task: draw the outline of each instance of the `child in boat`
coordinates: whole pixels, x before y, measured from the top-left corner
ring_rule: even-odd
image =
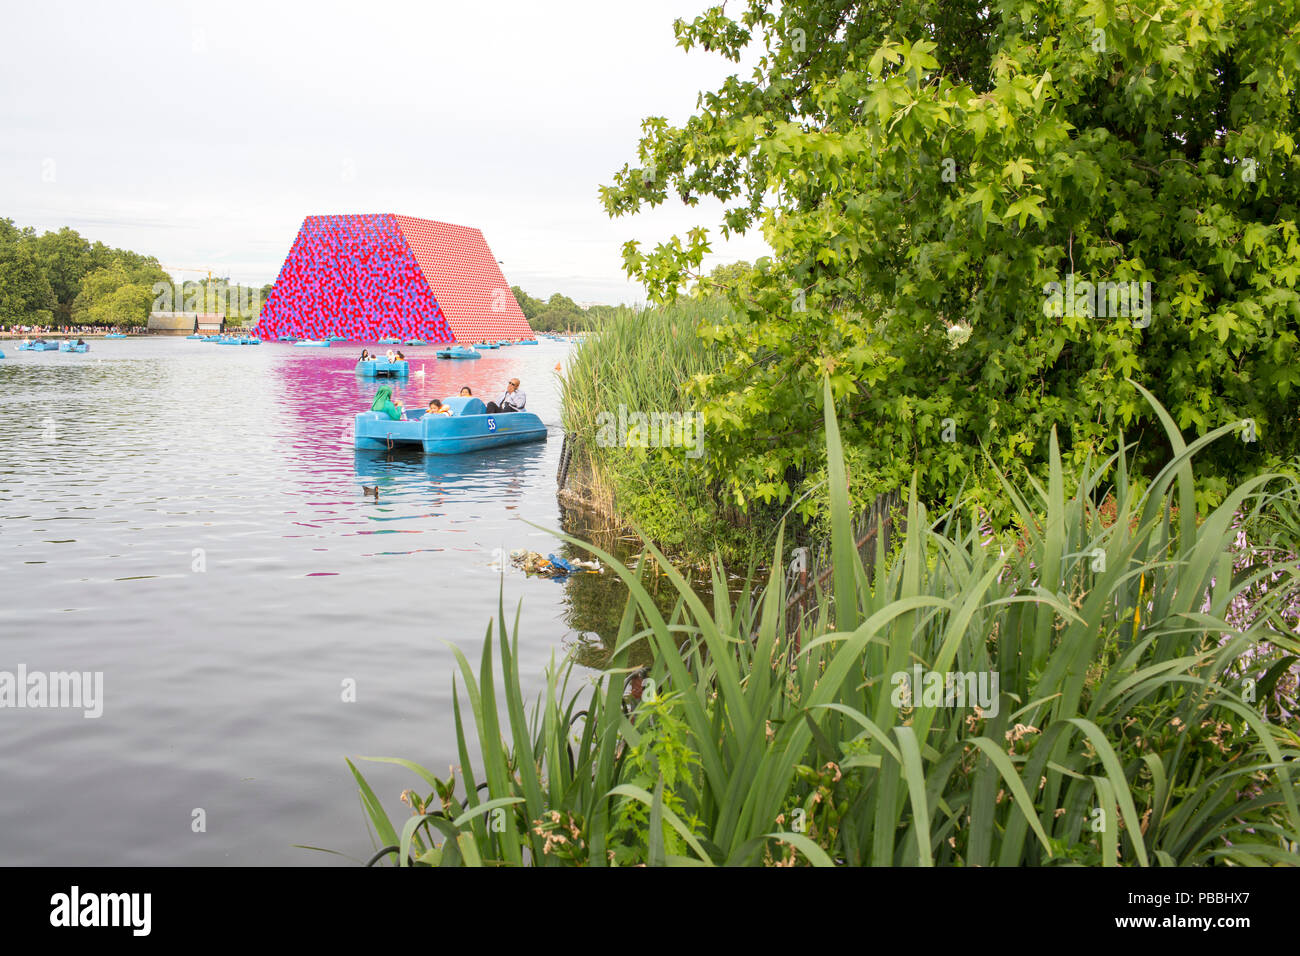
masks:
[[[371,361],[373,357],[370,354],[367,349],[363,349],[359,361],[362,362]]]
[[[472,397],[472,391],[469,386],[463,386],[459,392],[459,396],[464,397]]]
[[[379,389],[370,410],[378,411],[388,415],[391,420],[406,420],[402,403],[392,398],[392,387],[384,386]]]
[[[430,401],[427,410],[427,414],[436,414],[449,415],[453,414],[452,409],[444,405],[439,399],[435,398]]]

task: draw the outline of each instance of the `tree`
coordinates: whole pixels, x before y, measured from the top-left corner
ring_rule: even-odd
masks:
[[[115,325],[126,324],[141,325],[147,321],[154,297],[151,285],[132,281],[131,271],[123,261],[115,260],[110,266],[88,273],[83,280],[80,291],[75,301],[75,315],[79,323]]]
[[[64,227],[57,232],[46,232],[36,240],[36,249],[39,260],[57,300],[56,311],[59,321],[65,323],[71,321],[74,302],[79,293],[81,282],[90,267],[91,245],[74,230],[68,227]]]
[[[718,7],[675,27],[679,45],[713,50],[735,62],[752,39],[763,51],[753,78],[729,77],[680,128],[657,116],[646,119],[636,167],[627,164],[601,194],[612,217],[656,205],[672,191],[690,205],[709,195],[724,201],[723,236],[759,228],[774,252],[729,292],[736,318],[699,331],[729,356],[724,370],[693,383],[706,418],[709,469],[737,500],[787,501],[818,484],[820,376],[829,371],[858,494],[899,487],[916,471],[929,498],[947,498],[963,485],[1000,497],[983,449],[1001,469],[1026,461],[1041,473],[1053,427],[1074,461],[1113,450],[1121,427],[1131,436],[1156,424],[1130,379],[1150,387],[1181,427],[1199,433],[1237,422],[1243,443],[1216,443],[1202,462],[1201,504],[1218,499],[1227,483],[1272,459],[1300,453],[1300,430],[1294,429],[1300,264],[1300,159],[1295,152],[1300,47],[1293,0],[1047,0],[1019,2],[888,0],[750,0],[735,19]],[[625,266],[657,300],[671,298],[700,271],[709,235],[700,227],[645,252],[634,240],[624,247]]]
[[[511,290],[518,304],[526,319],[531,320],[543,310],[545,304],[541,301],[530,296],[518,286],[511,286]]]
[[[38,258],[34,232],[30,229],[18,229],[10,219],[0,219],[0,322],[7,325],[49,325],[53,322],[56,299]]]

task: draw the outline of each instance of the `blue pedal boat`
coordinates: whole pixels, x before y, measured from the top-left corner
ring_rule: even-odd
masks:
[[[390,363],[382,360],[370,360],[366,361],[359,361],[356,366],[356,370],[364,377],[391,377],[406,378],[409,374],[409,363],[404,360]]]
[[[126,334],[113,333],[109,333],[104,336],[105,339],[123,339],[128,338]]]
[[[488,414],[481,399],[460,396],[442,399],[444,405],[452,409],[452,415],[429,414],[422,408],[407,411],[408,421],[392,420],[387,414],[369,410],[356,415],[354,426],[354,447],[358,449],[383,449],[400,446],[419,446],[428,455],[455,455],[515,444],[547,439],[547,428],[534,413],[526,412]]]
[[[435,353],[438,358],[460,359],[478,359],[482,357],[480,353],[475,349],[457,345],[449,348],[439,350]]]
[[[57,351],[60,347],[60,343],[56,340],[39,340],[32,343],[28,346],[28,350],[41,352],[48,351]]]
[[[59,352],[69,352],[84,353],[89,351],[89,345],[85,343],[79,344],[71,342],[64,342],[59,345]]]
[[[307,340],[301,340],[293,343],[294,347],[309,348],[328,348],[332,346],[332,342],[328,340],[317,341]]]
[[[528,340],[522,340],[517,344],[524,345],[537,345],[539,344],[538,340],[534,339]]]
[[[404,344],[409,347],[418,347],[427,346],[427,341],[417,339],[413,339],[405,342]]]

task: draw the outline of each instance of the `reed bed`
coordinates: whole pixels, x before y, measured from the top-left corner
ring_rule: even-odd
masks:
[[[596,507],[664,549],[693,558],[707,558],[715,549],[742,563],[754,555],[754,537],[748,526],[755,516],[744,515],[720,500],[717,487],[707,480],[702,458],[687,456],[685,447],[628,447],[609,425],[601,432],[602,423],[617,419],[621,408],[628,413],[693,413],[696,407],[686,385],[698,376],[708,375],[719,366],[719,354],[697,335],[699,327],[724,321],[730,307],[720,298],[687,298],[641,311],[620,309],[577,352],[562,384],[562,420],[567,438],[575,447],[574,491]],[[707,429],[702,430],[700,451],[707,456]]]

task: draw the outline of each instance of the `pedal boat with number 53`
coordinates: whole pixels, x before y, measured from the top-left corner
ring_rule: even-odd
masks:
[[[368,410],[355,416],[354,447],[358,449],[379,449],[402,446],[409,447],[419,446],[426,454],[447,455],[470,453],[502,446],[547,439],[547,427],[532,412],[487,413],[484,403],[478,398],[456,396],[442,399],[443,405],[451,409],[451,414],[428,413],[426,409],[407,409],[407,421],[393,420],[383,412]]]

